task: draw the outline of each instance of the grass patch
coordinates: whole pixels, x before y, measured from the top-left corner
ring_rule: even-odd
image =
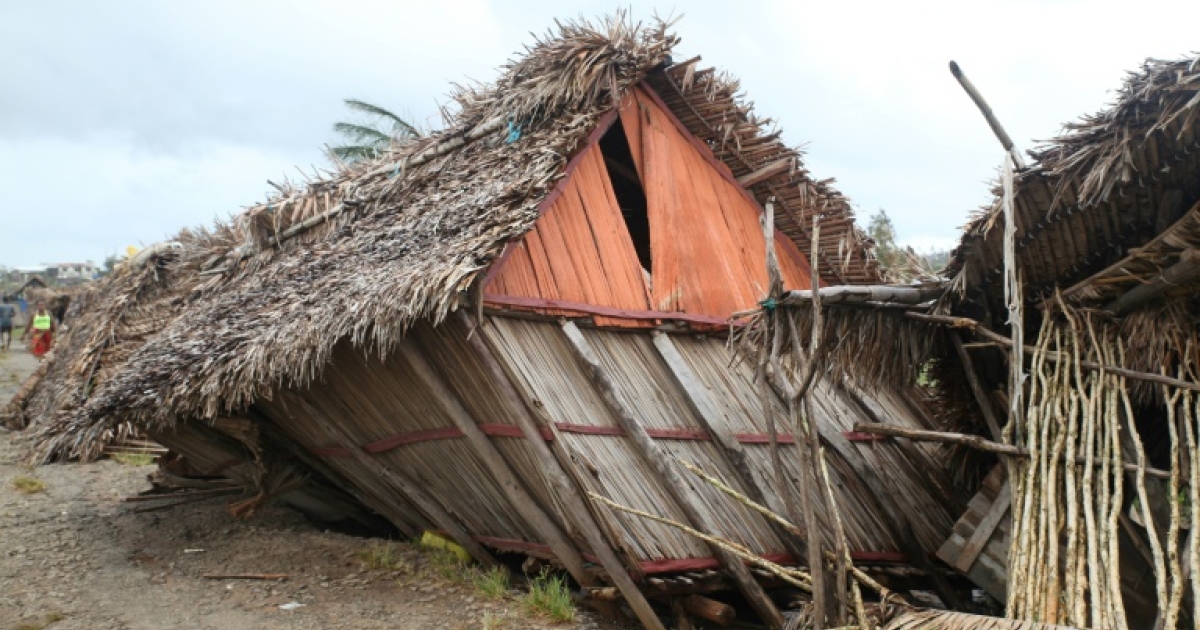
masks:
[[[504,613],[494,613],[489,611],[484,613],[481,623],[481,630],[500,630],[506,626],[508,622],[508,616]]]
[[[49,626],[61,620],[65,619],[65,615],[57,612],[52,612],[43,615],[36,621],[23,622],[13,626],[13,630],[43,630]]]
[[[110,454],[109,458],[123,465],[136,466],[148,466],[154,464],[156,458],[152,455],[143,453],[124,453],[119,452]]]
[[[502,567],[493,567],[487,571],[475,569],[471,572],[469,580],[476,594],[482,598],[493,600],[498,600],[503,598],[507,595],[510,588],[509,573]]]
[[[551,574],[546,570],[529,582],[529,592],[523,597],[521,602],[524,609],[527,613],[544,617],[558,623],[565,623],[574,622],[576,615],[576,609],[566,579],[561,576]]]
[[[357,555],[365,570],[378,570],[410,572],[412,567],[409,562],[404,559],[403,555],[404,547],[388,540],[387,542],[373,544],[366,549],[359,551]]]
[[[436,549],[428,549],[426,556],[430,567],[436,575],[444,580],[457,583],[467,582],[468,577],[465,565],[457,555],[452,552]]]
[[[17,490],[26,494],[34,494],[43,492],[46,486],[42,481],[34,477],[21,475],[12,479],[12,486]]]

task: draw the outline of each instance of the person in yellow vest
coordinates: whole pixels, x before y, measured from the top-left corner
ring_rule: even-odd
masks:
[[[41,358],[51,349],[54,333],[56,329],[54,318],[44,301],[40,300],[36,304],[36,308],[31,311],[27,318],[27,325],[22,339],[31,338],[30,348],[35,357]]]

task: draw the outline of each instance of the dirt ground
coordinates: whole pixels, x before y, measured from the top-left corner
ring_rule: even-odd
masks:
[[[431,554],[400,545],[398,571],[366,570],[359,554],[382,542],[318,530],[297,513],[284,507],[272,507],[247,522],[229,517],[219,498],[154,512],[136,513],[134,509],[159,504],[122,502],[151,487],[146,478],[153,468],[106,460],[89,464],[57,464],[29,470],[20,464],[21,435],[0,430],[0,630],[183,630],[301,630],[325,628],[419,630],[550,628],[589,630],[599,627],[593,617],[581,611],[575,623],[555,625],[526,613],[515,590],[497,600],[486,599],[477,588],[456,578],[445,579],[430,565]],[[0,351],[0,404],[5,403],[37,362],[16,346],[9,352]],[[288,575],[278,582],[203,578],[205,574],[272,573]],[[27,494],[16,487],[22,477],[40,480],[45,490]]]

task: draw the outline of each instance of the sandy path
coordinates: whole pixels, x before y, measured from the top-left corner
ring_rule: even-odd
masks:
[[[145,478],[154,468],[125,465],[109,460],[88,464],[59,464],[28,470],[19,464],[21,435],[0,431],[0,630],[47,627],[57,630],[241,630],[298,630],[332,628],[413,630],[424,629],[464,630],[485,627],[485,617],[506,619],[492,628],[542,628],[550,625],[523,617],[514,595],[499,601],[485,601],[469,586],[436,578],[422,553],[406,547],[402,557],[410,569],[390,572],[364,571],[357,553],[378,542],[319,530],[288,508],[274,507],[247,522],[231,519],[217,499],[150,513],[133,513],[141,504],[120,501],[151,487]],[[37,363],[30,355],[16,350],[0,356],[0,403],[7,400]],[[287,573],[287,580],[276,582],[205,580],[204,573]],[[28,495],[13,487],[14,478],[33,477],[45,483],[45,491]],[[595,622],[583,615],[576,624],[557,628],[596,628]],[[279,608],[291,601],[305,605],[290,612]]]

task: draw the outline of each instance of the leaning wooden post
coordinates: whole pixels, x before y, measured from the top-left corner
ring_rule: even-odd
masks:
[[[495,446],[479,427],[468,411],[420,350],[415,347],[411,339],[399,345],[398,352],[415,372],[418,379],[464,435],[476,454],[485,465],[513,507],[550,547],[553,553],[577,582],[585,587],[597,585],[595,578],[584,568],[584,560],[580,553],[554,522],[539,506],[523,485]]]
[[[557,490],[556,494],[570,515],[574,516],[573,524],[578,529],[614,584],[618,588],[640,622],[648,630],[665,630],[664,626],[605,538],[599,526],[594,520],[581,492],[571,479],[546,443],[530,409],[530,402],[517,388],[481,335],[483,329],[475,327],[465,313],[458,311],[458,317],[467,329],[476,332],[467,336],[467,341],[481,362],[503,399],[510,416],[521,430],[541,466],[542,472]]]
[[[1002,429],[991,402],[979,379],[970,355],[957,331],[953,331],[950,335],[951,339],[962,364],[964,374],[980,408],[993,439],[998,441],[1002,440]]]
[[[643,458],[656,472],[687,517],[697,529],[713,533],[716,529],[697,503],[693,495],[667,457],[651,438],[617,394],[615,387],[594,351],[577,327],[571,321],[564,321],[561,325],[579,363],[589,375],[601,396]],[[738,586],[740,591],[757,614],[769,627],[782,628],[784,623],[782,615],[739,558],[718,545],[710,545],[714,554]]]
[[[503,566],[475,540],[469,534],[457,521],[454,517],[401,471],[387,466],[375,459],[354,442],[348,432],[329,421],[320,414],[314,414],[321,426],[332,439],[343,447],[361,464],[368,468],[395,489],[468,552],[477,561],[486,567]]]

